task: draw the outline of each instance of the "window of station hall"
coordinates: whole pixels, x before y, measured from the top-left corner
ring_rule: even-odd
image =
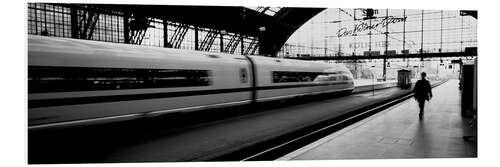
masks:
[[[130,23],[136,19],[132,16],[128,17],[128,21],[125,21],[124,13],[118,10],[109,11],[96,9],[89,5],[82,4],[76,5],[49,3],[28,3],[27,24],[28,22],[28,34],[70,38],[84,39],[120,43],[125,43],[125,32],[124,27],[126,22]],[[130,31],[128,43],[132,44],[161,47],[195,50],[196,45],[194,41],[200,41],[198,50],[213,52],[221,52],[233,54],[259,55],[258,42],[258,38],[229,32],[202,27],[197,27],[159,18],[147,17],[149,23],[148,28],[144,31]],[[258,9],[268,15],[273,15],[282,8],[276,7],[263,7]],[[72,22],[75,23],[74,18],[78,25],[73,27],[80,27],[77,34],[72,34]],[[196,39],[196,31],[198,34],[198,39]],[[174,38],[177,36],[182,36],[182,38]],[[77,15],[72,16],[72,12]],[[242,41],[238,40],[242,37]]]
[[[473,17],[461,15],[459,10],[430,10],[400,9],[373,9],[374,17],[367,18],[365,9],[330,8],[325,10],[314,17],[303,25],[292,35],[281,49],[278,56],[283,57],[318,56],[345,56],[358,55],[362,56],[368,53],[383,55],[387,48],[388,54],[402,54],[405,50],[409,53],[417,53],[458,52],[463,51],[467,47],[477,47],[477,19]]]

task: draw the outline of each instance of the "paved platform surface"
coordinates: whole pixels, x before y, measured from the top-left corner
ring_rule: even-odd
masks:
[[[278,160],[322,160],[345,159],[382,159],[405,158],[454,158],[477,157],[477,140],[467,142],[462,139],[463,136],[472,135],[472,129],[468,124],[468,119],[462,117],[460,113],[460,96],[458,86],[458,80],[451,80],[433,89],[434,97],[425,105],[425,114],[423,119],[419,121],[418,114],[418,104],[413,98],[383,111],[304,147],[281,158]]]
[[[398,80],[390,80],[384,81],[380,81],[369,79],[355,79],[354,82],[355,85],[358,86],[363,86],[377,84],[394,83],[398,82],[396,81]]]

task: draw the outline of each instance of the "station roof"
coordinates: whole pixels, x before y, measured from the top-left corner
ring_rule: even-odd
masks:
[[[180,23],[196,26],[220,30],[233,33],[241,34],[249,36],[259,37],[260,43],[259,45],[261,54],[267,54],[274,55],[294,32],[310,19],[326,8],[307,8],[285,7],[253,7],[231,6],[183,6],[161,5],[133,5],[111,4],[94,4],[93,6],[106,10],[113,11],[117,10],[137,16],[142,16],[163,19]]]

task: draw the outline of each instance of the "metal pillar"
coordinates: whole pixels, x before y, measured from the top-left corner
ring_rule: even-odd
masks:
[[[342,40],[341,42],[341,38],[339,35],[338,40],[338,56],[342,55],[341,54],[341,48],[342,46],[341,44]],[[340,9],[342,8],[339,8],[338,18],[341,20],[342,17],[341,16],[341,11]],[[341,26],[342,21],[340,21],[338,24],[339,29],[340,29],[342,25]]]
[[[223,36],[222,31],[221,30],[220,33],[220,52],[224,52]]]
[[[71,27],[71,38],[75,38],[78,39],[79,37],[79,33],[78,16],[78,11],[75,6],[71,5],[70,7]]]
[[[358,79],[358,72],[357,65],[357,61],[355,58],[354,63],[354,70],[355,74],[354,75],[354,79]],[[357,34],[355,33],[353,34],[354,42],[354,50],[353,55],[356,55],[357,47],[356,45],[357,41]],[[356,15],[355,8],[353,14],[354,14],[353,19],[353,30],[356,29]]]
[[[311,29],[310,40],[311,41],[310,44],[310,55],[313,56],[314,54],[314,34],[313,36],[314,30],[314,23],[315,25],[314,20],[315,19],[311,20],[311,27],[310,25]]]
[[[52,18],[54,21],[53,26],[55,27],[56,25],[55,26],[56,15],[54,14],[53,13]],[[57,28],[55,28],[53,30],[54,34],[52,35],[57,36]],[[56,6],[52,5],[52,10],[55,11],[55,7]]]
[[[372,29],[370,28],[369,31],[369,56],[372,56],[372,44],[371,46],[372,38]],[[370,19],[369,22],[369,27],[371,27],[372,27],[372,19]]]
[[[387,62],[388,46],[388,28],[389,24],[387,23],[386,27],[385,38],[385,52],[383,60],[383,81],[386,81],[386,70]],[[386,9],[386,21],[388,18],[388,9]]]
[[[35,34],[38,34],[38,16],[37,12],[36,8],[37,10],[36,4],[30,4],[35,6],[35,9],[33,10],[35,17],[34,16],[35,22],[34,22],[35,24]],[[73,12],[71,9],[70,13],[71,11],[71,18],[73,13]]]
[[[404,8],[403,13],[404,20],[403,25],[403,51],[405,51],[406,47],[405,49],[406,43],[406,38],[405,40],[406,36],[406,11]]]
[[[461,20],[460,35],[460,51],[462,52],[464,51],[463,46],[463,24],[464,26],[463,22],[463,18],[465,17],[461,16],[461,18],[460,16]]]
[[[241,48],[240,46],[241,51],[241,55],[244,55],[244,43],[243,36],[244,35],[240,34],[240,44]]]
[[[124,43],[129,44],[130,44],[130,30],[129,17],[130,17],[129,13],[124,13],[123,17],[124,35]]]
[[[163,23],[163,44],[165,48],[170,48],[170,45],[168,39],[168,23],[166,18],[164,18],[162,19]]]
[[[194,29],[195,33],[194,34],[195,41],[194,39],[195,43],[195,50],[199,50],[199,46],[198,31],[199,30],[198,26],[195,26]]]
[[[441,10],[441,14],[440,27],[440,46],[439,53],[443,52],[442,51],[443,37],[443,10]]]
[[[327,45],[328,40],[327,33],[328,28],[328,24],[323,24],[324,26],[324,32],[325,36],[324,41],[324,56],[327,56],[328,44]],[[323,22],[326,23],[327,23],[327,18],[328,14],[326,9],[325,12],[323,19]]]
[[[43,23],[44,27],[41,33],[41,35],[48,36],[47,21],[47,12],[44,12],[44,13],[43,17],[44,15]],[[43,5],[43,10],[46,11],[48,10],[46,8],[47,4],[46,4]]]
[[[420,52],[422,55],[423,51],[424,53],[423,48],[424,32],[423,30],[424,26],[424,10],[422,10],[421,25],[421,47]],[[421,57],[421,61],[423,61],[423,57]]]

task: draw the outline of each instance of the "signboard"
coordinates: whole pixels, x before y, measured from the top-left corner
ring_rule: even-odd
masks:
[[[406,21],[406,17],[402,18],[398,18],[390,16],[389,17],[378,20],[379,19],[374,19],[371,24],[367,23],[367,21],[359,21],[362,23],[359,23],[352,29],[345,27],[340,28],[337,32],[337,36],[340,37],[351,36],[355,34],[356,34],[370,30],[375,30],[379,28],[384,28],[388,26],[389,24],[393,24],[402,22]]]

